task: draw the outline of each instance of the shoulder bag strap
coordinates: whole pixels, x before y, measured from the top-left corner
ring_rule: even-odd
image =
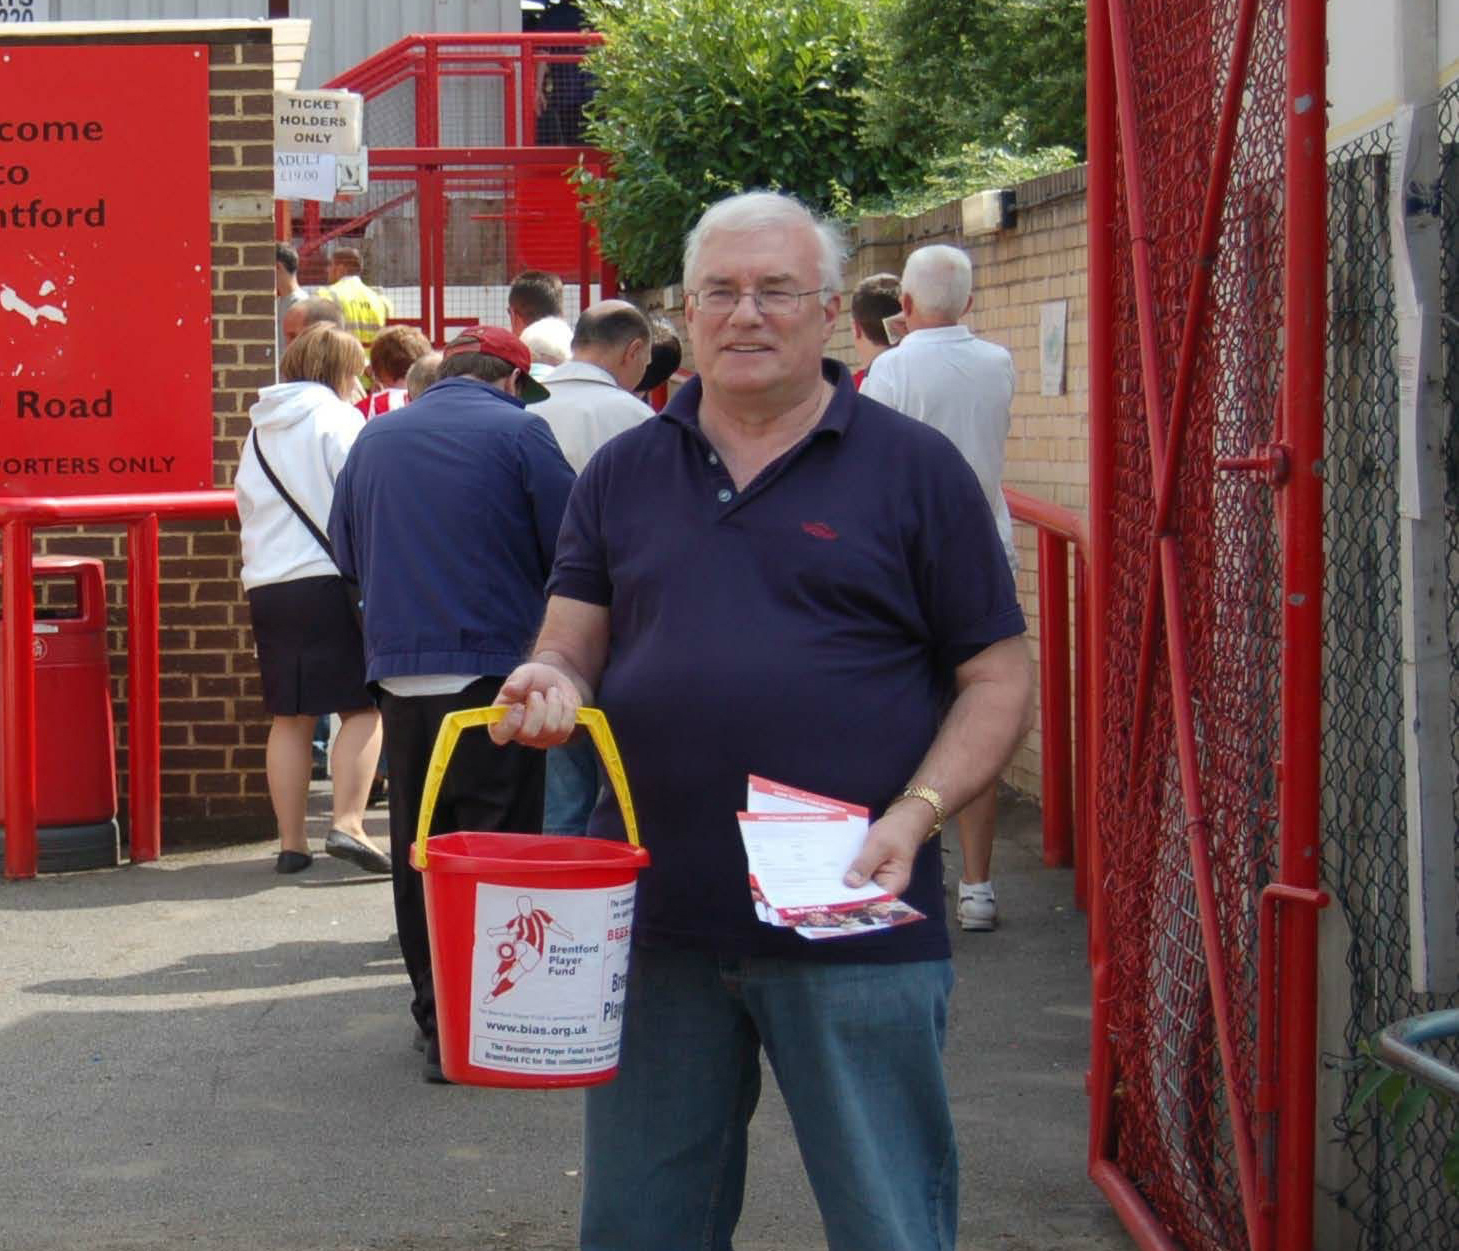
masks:
[[[282,498],[286,502],[322,548],[332,563],[336,563],[332,546],[327,536],[314,522],[287,490],[272,469],[262,452],[255,427],[252,433],[253,448],[258,461],[265,475]]]

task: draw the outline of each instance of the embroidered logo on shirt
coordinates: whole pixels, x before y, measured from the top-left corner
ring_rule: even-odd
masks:
[[[809,535],[820,540],[834,540],[839,537],[836,531],[824,522],[818,521],[802,522],[802,529]]]

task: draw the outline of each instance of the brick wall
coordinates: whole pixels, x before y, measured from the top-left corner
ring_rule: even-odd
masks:
[[[907,254],[925,244],[946,243],[966,249],[974,265],[974,307],[967,321],[979,335],[1011,351],[1017,374],[1004,483],[1087,516],[1087,417],[1088,367],[1085,172],[1082,166],[1017,186],[1018,213],[1014,228],[975,238],[963,237],[960,203],[945,205],[913,218],[879,217],[862,219],[852,227],[842,316],[830,343],[830,354],[850,364],[855,361],[849,317],[849,292],[861,278],[881,271],[900,273]],[[1052,300],[1067,300],[1064,395],[1042,397],[1039,345],[1041,305]],[[1033,528],[1015,523],[1015,542],[1019,555],[1018,592],[1028,621],[1030,649],[1036,659],[1038,636],[1036,535]],[[1018,790],[1038,795],[1040,735],[1037,725],[1004,776]],[[634,294],[639,302],[672,318],[683,336],[682,292],[676,288]],[[693,369],[686,338],[685,368]]]
[[[264,745],[267,728],[239,573],[241,561],[236,523],[163,523],[160,545],[163,844],[199,833],[268,837],[273,831],[264,778]],[[260,387],[274,382],[275,321],[272,212],[272,49],[268,27],[247,30],[152,32],[116,36],[58,37],[53,42],[201,43],[209,48],[210,165],[213,319],[212,357],[213,395],[211,419],[214,442],[214,487],[230,487],[249,424],[247,412]],[[38,551],[103,557],[107,568],[108,617],[122,821],[125,829],[127,784],[126,571],[124,535],[113,527],[49,531],[38,539]],[[157,246],[166,247],[166,185],[159,187]]]

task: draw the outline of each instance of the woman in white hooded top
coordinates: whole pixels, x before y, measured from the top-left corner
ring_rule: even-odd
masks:
[[[333,815],[325,850],[370,871],[389,873],[390,861],[364,834],[363,816],[381,745],[380,716],[366,689],[363,642],[348,591],[324,539],[336,478],[364,421],[349,401],[366,360],[357,339],[338,328],[322,324],[307,329],[287,349],[280,364],[281,383],[263,389],[250,413],[253,429],[244,446],[234,484],[241,523],[242,579],[249,602],[266,706],[273,718],[266,750],[267,779],[281,843],[275,870],[292,874],[312,864],[305,831],[313,727],[319,714],[338,713],[342,722],[332,750]],[[284,496],[280,486],[319,532],[318,537]]]

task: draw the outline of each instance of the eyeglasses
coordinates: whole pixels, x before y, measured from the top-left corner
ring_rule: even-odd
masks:
[[[740,291],[727,287],[715,287],[704,290],[685,292],[694,298],[699,308],[707,314],[718,316],[732,313],[747,295],[751,298],[760,314],[768,316],[787,316],[797,311],[802,297],[821,294],[827,289],[823,287],[800,291],[773,288],[748,291]]]

